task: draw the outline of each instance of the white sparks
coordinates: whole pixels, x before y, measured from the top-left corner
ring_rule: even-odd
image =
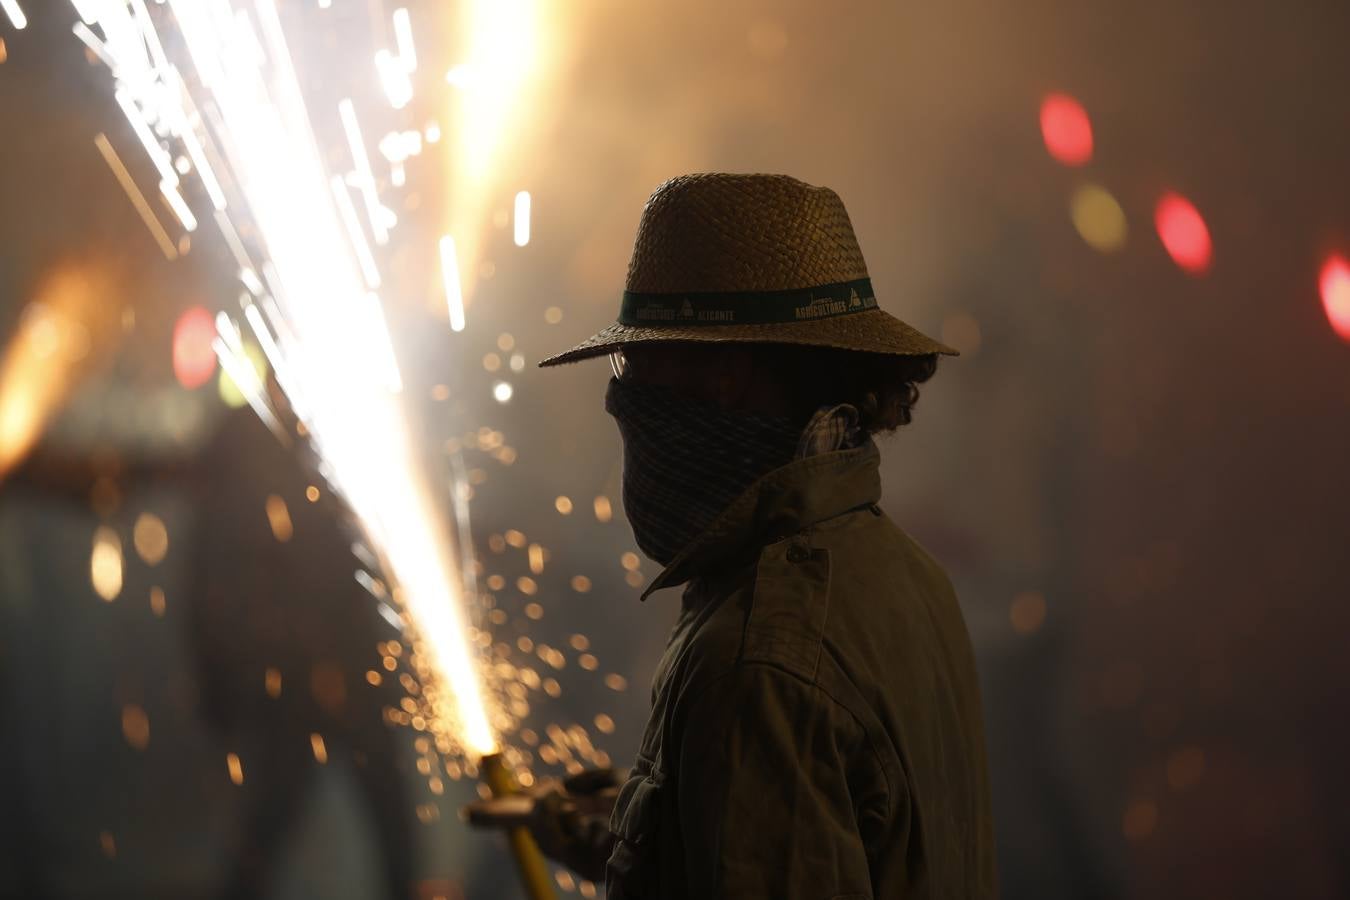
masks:
[[[416,70],[417,65],[410,14],[406,8],[397,8],[392,15],[393,24],[399,56],[406,71],[410,73]]]
[[[73,33],[111,70],[115,68],[116,63],[104,44],[90,29],[84,22],[76,22],[72,29]]]
[[[214,214],[219,229],[241,270],[253,271],[248,255],[230,219],[223,211],[218,209]]]
[[[523,247],[527,245],[530,239],[531,197],[529,191],[521,191],[516,194],[514,204],[514,242],[516,246]]]
[[[197,227],[197,220],[175,186],[163,179],[159,185],[161,193],[174,213],[178,218],[186,231],[191,232],[195,231]]]
[[[72,4],[81,20],[87,26],[93,26],[97,20],[97,16],[93,8],[95,4],[95,0],[71,0]]]
[[[19,6],[16,0],[0,0],[0,8],[5,12],[15,30],[22,30],[27,26],[28,22],[27,17]]]
[[[445,75],[445,81],[452,86],[462,90],[466,90],[473,86],[476,79],[476,70],[469,64],[465,63],[452,66]]]
[[[441,238],[439,244],[442,271],[451,327],[453,331],[459,332],[465,329],[465,313],[454,238],[448,235]]]
[[[174,170],[169,155],[151,131],[146,119],[128,91],[119,88],[114,95],[115,99],[160,175],[162,180],[176,187],[179,182],[177,174]]]
[[[250,267],[245,266],[240,269],[238,275],[240,280],[254,296],[261,297],[265,292],[261,281],[258,277],[257,273]]]
[[[373,291],[366,294],[366,308],[365,313],[373,343],[372,351],[377,358],[376,367],[383,371],[383,380],[387,389],[394,393],[401,392],[403,384],[396,355],[379,298]]]
[[[374,178],[352,101],[345,97],[338,105],[339,114],[349,145],[353,160],[357,186],[361,190],[375,243],[381,245],[387,243],[389,235],[384,223],[383,208],[376,193]]]
[[[346,186],[341,177],[333,176],[330,181],[330,185],[338,211],[357,257],[367,287],[374,289],[380,287],[381,281],[379,272],[368,244],[366,240]]]
[[[413,87],[409,72],[402,58],[394,56],[387,50],[381,49],[375,55],[376,70],[385,93],[392,107],[396,109],[403,109],[411,102],[413,95]]]
[[[167,258],[171,260],[177,258],[177,251],[175,246],[105,135],[101,133],[96,135],[94,143],[98,149],[157,244]]]
[[[504,404],[508,403],[511,399],[514,393],[512,385],[507,382],[499,382],[494,385],[493,392],[493,396],[499,403]]]

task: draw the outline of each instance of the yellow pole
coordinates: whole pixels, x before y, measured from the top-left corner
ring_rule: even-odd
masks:
[[[549,869],[545,860],[528,829],[522,826],[508,829],[508,837],[526,895],[531,900],[555,900]],[[499,752],[482,756],[481,765],[484,780],[495,797],[502,797],[517,793],[521,790]]]

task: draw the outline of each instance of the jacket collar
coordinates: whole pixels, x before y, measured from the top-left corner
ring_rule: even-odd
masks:
[[[879,452],[874,442],[868,439],[862,446],[796,460],[761,477],[725,509],[702,534],[685,546],[640,596],[643,601],[654,591],[686,582],[748,552],[856,508],[880,501]]]

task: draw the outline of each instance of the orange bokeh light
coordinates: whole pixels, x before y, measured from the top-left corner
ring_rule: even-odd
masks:
[[[1156,227],[1161,241],[1174,262],[1182,269],[1192,274],[1202,274],[1207,271],[1212,261],[1212,242],[1208,228],[1202,216],[1191,202],[1178,194],[1169,192],[1159,200],[1155,214]]]
[[[1321,297],[1326,314],[1333,329],[1341,339],[1350,342],[1350,263],[1345,256],[1333,255],[1327,259],[1322,268],[1319,282]]]
[[[1040,123],[1042,134],[1047,150],[1054,159],[1067,166],[1081,166],[1090,161],[1093,155],[1094,143],[1091,122],[1083,106],[1074,97],[1061,93],[1051,93],[1044,98],[1040,111]]]

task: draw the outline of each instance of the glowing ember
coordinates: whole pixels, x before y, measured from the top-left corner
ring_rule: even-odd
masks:
[[[1161,241],[1174,262],[1185,271],[1192,274],[1202,274],[1209,268],[1212,258],[1212,245],[1209,231],[1199,212],[1190,201],[1175,193],[1167,193],[1160,199],[1155,212],[1156,227]]]
[[[1350,342],[1350,262],[1344,256],[1333,255],[1324,263],[1319,280],[1321,296],[1326,315],[1333,329],[1341,339]]]
[[[326,764],[328,757],[326,746],[322,735],[313,732],[310,737],[312,752],[317,763],[321,765]]]
[[[227,754],[227,770],[231,781],[237,786],[241,786],[244,781],[244,774],[241,761],[237,754],[232,752]]]
[[[1043,100],[1040,111],[1040,125],[1046,147],[1051,156],[1064,165],[1082,166],[1091,160],[1094,147],[1093,134],[1089,117],[1083,107],[1075,98],[1063,93],[1052,93]]]

